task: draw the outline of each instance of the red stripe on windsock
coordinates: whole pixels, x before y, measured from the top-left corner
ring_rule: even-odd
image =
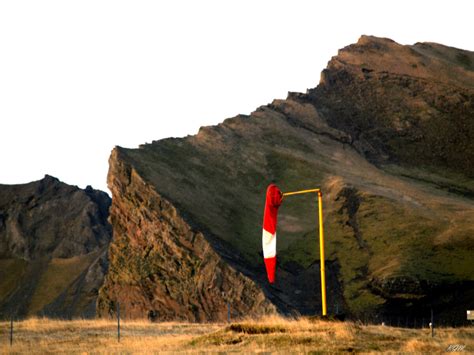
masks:
[[[269,282],[273,284],[275,279],[276,263],[276,255],[275,257],[265,258],[264,259],[267,275]]]
[[[276,264],[276,230],[278,209],[282,201],[282,194],[278,187],[274,184],[270,184],[267,189],[263,223],[262,240],[262,245],[265,265],[269,282],[274,284]]]

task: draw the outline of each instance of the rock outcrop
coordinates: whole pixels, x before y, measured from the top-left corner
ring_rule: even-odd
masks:
[[[275,286],[267,284],[261,252],[261,225],[266,185],[273,180],[284,191],[322,187],[326,236],[328,308],[330,314],[341,313],[354,317],[404,315],[428,316],[432,306],[440,319],[464,319],[466,307],[472,307],[474,274],[472,255],[474,248],[474,186],[472,180],[474,157],[473,72],[473,53],[434,44],[399,45],[388,39],[363,36],[358,43],[345,48],[329,62],[318,87],[304,94],[290,93],[286,100],[276,100],[252,113],[231,118],[216,126],[201,128],[197,135],[178,139],[165,139],[133,149],[115,148],[111,156],[108,182],[113,195],[111,214],[114,236],[110,251],[110,270],[99,296],[98,307],[101,314],[114,312],[115,302],[119,301],[129,316],[162,319],[214,320],[224,319],[228,300],[237,316],[279,311],[284,313],[315,314],[320,313],[319,262],[315,196],[292,197],[285,200],[280,210],[278,237],[278,266]]]
[[[219,255],[205,238],[202,232],[190,226],[180,214],[179,210],[156,191],[154,187],[142,179],[119,148],[115,148],[110,159],[109,183],[113,196],[111,211],[111,221],[114,227],[114,237],[110,252],[110,269],[107,275],[98,300],[98,313],[104,316],[114,312],[119,301],[123,316],[133,318],[147,317],[152,320],[221,321],[227,319],[230,305],[233,316],[241,316],[249,314],[267,314],[275,312],[275,307],[267,301],[263,293],[251,279],[238,272]]]
[[[95,306],[98,290],[102,284],[107,267],[107,250],[111,235],[111,225],[107,222],[110,197],[105,193],[88,187],[84,190],[63,183],[51,176],[46,175],[43,180],[21,185],[0,185],[0,317],[6,317],[12,314],[19,317],[29,315],[40,315],[70,318],[74,316],[91,317],[95,315]]]
[[[329,125],[350,135],[354,147],[369,160],[377,164],[395,163],[415,167],[421,166],[432,170],[444,169],[473,178],[474,174],[474,63],[474,53],[433,43],[420,43],[410,46],[403,46],[387,39],[364,36],[356,43],[340,50],[338,55],[332,58],[327,67],[322,73],[320,86],[299,97],[306,102],[311,102],[326,119]]]

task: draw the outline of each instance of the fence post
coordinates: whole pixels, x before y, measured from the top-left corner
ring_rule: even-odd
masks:
[[[434,337],[434,315],[432,307],[431,309],[431,324],[430,322],[431,326],[431,337]]]
[[[117,332],[118,342],[120,342],[120,304],[121,303],[117,302]]]
[[[10,346],[12,346],[13,342],[13,314],[11,314],[10,327]]]
[[[229,324],[231,320],[231,313],[230,302],[227,302],[227,312],[228,310],[227,314],[228,322]]]

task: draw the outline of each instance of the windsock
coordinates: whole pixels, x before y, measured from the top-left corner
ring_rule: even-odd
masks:
[[[282,194],[278,187],[274,184],[270,184],[267,189],[263,223],[262,244],[264,260],[266,268],[268,279],[270,283],[274,283],[275,278],[276,260],[276,230],[278,209],[282,202]]]

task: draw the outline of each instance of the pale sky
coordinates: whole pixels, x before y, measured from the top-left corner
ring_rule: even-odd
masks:
[[[0,7],[0,184],[24,183],[40,179],[48,173],[67,183],[84,188],[87,184],[105,191],[109,153],[115,145],[129,147],[171,136],[178,137],[196,133],[200,126],[216,124],[239,113],[247,114],[277,98],[286,98],[288,90],[303,92],[318,85],[321,71],[338,49],[355,42],[363,34],[387,37],[404,44],[429,41],[474,51],[474,1],[315,1],[216,0],[172,1],[40,1],[2,0]]]

